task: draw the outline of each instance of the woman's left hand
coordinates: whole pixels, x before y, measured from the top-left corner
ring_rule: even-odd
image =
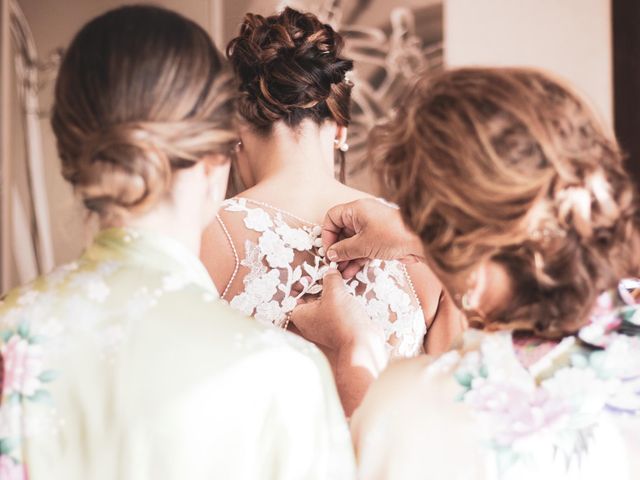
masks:
[[[363,305],[349,292],[339,271],[331,268],[323,277],[323,290],[320,298],[308,301],[297,306],[292,312],[291,321],[299,331],[304,338],[331,351],[337,352],[359,342],[383,341],[383,334],[382,329],[373,324],[370,320]]]

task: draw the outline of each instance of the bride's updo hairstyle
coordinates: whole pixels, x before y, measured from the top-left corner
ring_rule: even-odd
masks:
[[[523,69],[489,69],[471,68],[448,71],[430,79],[421,79],[390,122],[376,131],[371,151],[390,199],[398,203],[407,224],[418,232],[434,269],[450,280],[450,291],[459,298],[469,286],[470,272],[483,261],[492,260],[504,266],[511,279],[511,303],[480,322],[487,329],[505,328],[528,331],[552,339],[574,332],[586,319],[599,293],[615,286],[623,275],[638,275],[639,244],[638,239],[639,212],[630,179],[623,169],[623,159],[614,137],[605,130],[587,105],[571,88],[541,72]]]
[[[321,23],[314,15],[286,8],[281,13],[265,18],[259,15],[247,14],[241,26],[239,35],[230,42],[227,48],[227,54],[239,81],[240,98],[237,105],[240,116],[259,133],[268,134],[275,122],[282,121],[288,126],[294,128],[308,118],[319,124],[329,119],[341,126],[348,126],[350,119],[350,100],[352,84],[344,75],[353,68],[353,62],[340,56],[344,40],[330,25]]]
[[[170,189],[173,171],[191,166],[208,154],[228,153],[237,139],[233,128],[235,84],[207,33],[195,23],[171,11],[151,6],[131,6],[113,10],[91,21],[77,34],[66,53],[57,78],[52,121],[64,178],[70,182],[88,209],[99,214],[103,220],[118,221],[128,215],[147,211]]]

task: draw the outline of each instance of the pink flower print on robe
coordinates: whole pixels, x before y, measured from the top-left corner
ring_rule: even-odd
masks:
[[[479,411],[487,415],[497,444],[507,446],[520,439],[536,433],[551,426],[561,418],[570,413],[570,407],[560,399],[553,398],[542,388],[536,388],[529,390],[504,382],[493,382],[481,379],[465,396],[465,401]]]
[[[18,463],[14,460],[8,455],[0,455],[0,479],[5,480],[27,480],[27,474],[24,465]]]
[[[25,338],[15,333],[2,347],[0,350],[3,360],[4,367],[3,390],[3,395],[9,395],[13,393],[17,393],[29,398],[34,395],[41,385],[41,381],[39,377],[43,369],[43,357],[41,347],[34,344],[30,344]]]

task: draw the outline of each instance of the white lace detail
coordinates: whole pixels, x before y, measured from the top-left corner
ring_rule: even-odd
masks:
[[[233,251],[236,262],[234,272],[222,296],[234,308],[264,323],[284,327],[288,313],[292,311],[300,297],[309,294],[319,294],[322,290],[322,278],[329,266],[322,247],[321,227],[264,203],[238,197],[225,201],[218,219]],[[347,284],[352,294],[362,302],[372,320],[384,329],[391,357],[410,357],[422,353],[426,327],[422,310],[405,267],[400,262],[375,260],[370,262]],[[222,216],[229,222],[241,227],[235,242]],[[229,298],[233,283],[242,277],[242,287],[232,290],[240,292]],[[244,256],[240,252],[239,244],[244,246]],[[236,214],[242,215],[241,220],[235,218]]]

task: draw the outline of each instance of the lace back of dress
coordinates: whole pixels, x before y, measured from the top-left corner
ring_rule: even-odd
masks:
[[[322,247],[320,226],[266,204],[244,198],[232,198],[223,204],[218,218],[235,258],[236,268],[221,296],[233,307],[263,323],[283,327],[289,314],[302,296],[319,294],[322,290],[322,278],[329,266]],[[347,285],[353,295],[362,302],[371,320],[383,329],[392,357],[410,357],[423,352],[423,343],[426,330],[423,313],[406,270],[400,263],[375,260],[364,267]]]

